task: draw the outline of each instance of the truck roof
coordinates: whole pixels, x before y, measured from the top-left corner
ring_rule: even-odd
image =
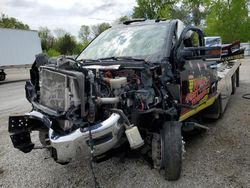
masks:
[[[168,19],[170,20],[164,19],[157,19],[153,20],[143,19],[131,19],[133,20],[128,20],[122,23],[117,24],[112,26],[112,28],[119,28],[125,27],[123,28],[130,27],[140,26],[147,25],[168,25],[175,28],[175,33],[176,31],[177,38],[179,38],[181,33],[183,30],[185,26],[183,22],[181,20],[177,19]],[[126,23],[127,22],[129,23]]]
[[[163,19],[154,20],[142,19],[130,19],[132,20],[127,20],[122,23],[115,24],[114,27],[128,27],[133,26],[150,25],[154,25],[167,24],[174,23],[172,24],[176,23],[176,22],[184,25],[182,21],[177,19],[169,19],[171,20]]]

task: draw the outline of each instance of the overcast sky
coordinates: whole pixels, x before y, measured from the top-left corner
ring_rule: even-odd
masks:
[[[99,23],[106,22],[110,23],[121,16],[131,14],[133,8],[136,4],[136,0],[0,0],[0,13],[3,13],[10,17],[14,17],[23,22],[24,23],[29,25],[31,29],[37,29],[41,26],[46,26],[50,29],[53,30],[57,28],[62,28],[67,31],[76,36],[78,35],[78,32],[81,25],[93,25]]]

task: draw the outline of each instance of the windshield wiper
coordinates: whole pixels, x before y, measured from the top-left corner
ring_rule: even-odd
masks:
[[[84,63],[93,62],[101,62],[101,60],[97,59],[79,59],[81,60],[77,60]]]
[[[132,56],[121,56],[115,57],[117,56],[110,56],[112,57],[99,58],[98,60],[102,61],[109,60],[122,61],[122,60],[137,61],[144,61],[145,63],[145,59],[130,57]]]

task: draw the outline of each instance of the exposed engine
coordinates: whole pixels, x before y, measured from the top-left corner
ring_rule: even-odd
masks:
[[[31,70],[31,82],[27,82],[26,87],[26,93],[27,99],[33,104],[33,110],[29,115],[30,118],[34,117],[38,124],[41,122],[47,126],[48,138],[53,149],[52,155],[57,162],[63,163],[71,161],[73,156],[81,156],[78,152],[83,153],[92,148],[94,156],[102,154],[112,148],[117,147],[127,140],[133,150],[140,147],[147,141],[149,135],[149,140],[148,144],[151,145],[151,132],[159,132],[165,117],[169,115],[169,118],[177,117],[177,112],[175,107],[176,103],[169,100],[162,100],[170,97],[165,86],[161,84],[171,78],[167,74],[166,67],[162,66],[164,71],[162,75],[162,67],[153,64],[149,65],[144,62],[127,62],[111,64],[107,62],[103,63],[83,63],[63,57],[56,60],[47,59],[44,55],[39,55]]]
[[[54,64],[48,66],[41,66],[39,73],[39,86],[40,90],[38,98],[41,105],[60,114],[62,119],[58,118],[56,121],[63,131],[71,130],[81,127],[89,123],[93,123],[107,119],[113,111],[112,109],[122,109],[124,114],[131,120],[132,118],[131,114],[140,112],[144,112],[156,106],[161,103],[161,95],[158,88],[152,79],[157,77],[155,69],[134,69],[130,68],[118,69],[119,65],[111,66],[107,67],[103,66],[86,66],[81,68],[84,73],[74,70],[67,70],[63,68],[58,69]],[[71,61],[65,60],[67,64]],[[80,116],[84,119],[79,120]]]

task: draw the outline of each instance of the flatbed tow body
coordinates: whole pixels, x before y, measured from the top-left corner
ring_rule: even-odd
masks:
[[[185,112],[181,114],[179,121],[183,121],[192,116],[207,108],[211,106],[215,103],[217,99],[221,106],[221,110],[220,113],[223,113],[234,88],[232,88],[236,85],[232,84],[232,81],[238,86],[236,83],[239,78],[239,70],[241,63],[237,60],[232,60],[229,62],[225,62],[217,64],[214,68],[217,69],[218,78],[219,78],[217,87],[217,91],[214,96],[212,96],[203,103],[193,109],[186,109],[184,110]],[[219,114],[215,115],[212,115],[212,112],[209,112],[209,115],[207,114],[204,116],[212,118],[215,117],[217,117],[217,119]]]

